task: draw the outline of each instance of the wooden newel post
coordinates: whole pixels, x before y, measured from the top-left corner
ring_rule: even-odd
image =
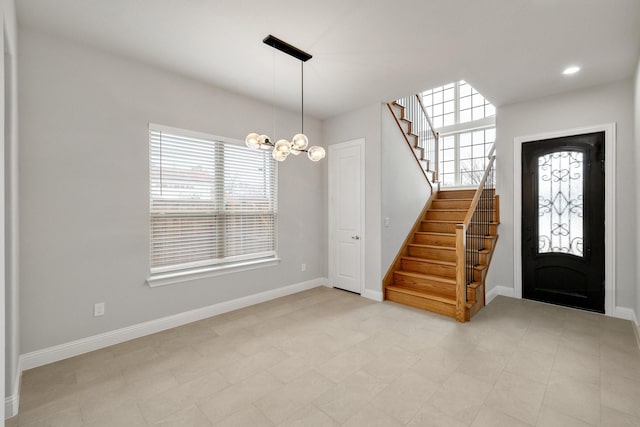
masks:
[[[465,257],[466,249],[465,228],[465,224],[457,224],[456,227],[456,320],[460,322],[466,322],[466,268]]]

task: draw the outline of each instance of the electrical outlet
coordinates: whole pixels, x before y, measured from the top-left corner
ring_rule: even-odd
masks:
[[[103,302],[98,303],[94,304],[94,317],[103,316],[105,313],[105,303]]]
[[[389,217],[385,217],[384,220],[384,225],[385,227],[389,227],[390,225],[390,219]]]
[[[302,272],[306,271],[306,264],[302,263],[304,264],[301,264],[301,271],[304,271]]]

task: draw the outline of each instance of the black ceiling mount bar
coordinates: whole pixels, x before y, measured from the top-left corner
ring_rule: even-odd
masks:
[[[266,44],[285,53],[298,59],[305,62],[312,58],[312,55],[309,54],[283,41],[272,35],[269,35],[262,41]]]

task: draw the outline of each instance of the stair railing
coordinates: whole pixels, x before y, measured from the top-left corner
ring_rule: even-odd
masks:
[[[466,311],[468,286],[481,278],[476,277],[476,269],[480,264],[480,252],[486,249],[485,245],[490,232],[492,223],[496,222],[498,205],[494,204],[495,196],[495,143],[487,157],[489,161],[486,167],[482,178],[463,222],[456,225],[456,320],[462,322],[466,321]]]
[[[417,148],[422,149],[423,155],[421,160],[426,161],[426,165],[422,165],[424,170],[433,173],[432,182],[438,182],[439,154],[439,134],[435,130],[423,102],[421,93],[397,99],[395,103],[405,108],[405,113],[404,118],[411,121],[411,134],[417,135]]]

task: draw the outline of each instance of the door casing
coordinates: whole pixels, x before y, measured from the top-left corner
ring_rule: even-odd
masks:
[[[605,182],[604,186],[605,196],[605,315],[628,319],[628,315],[625,310],[617,307],[615,299],[616,293],[615,264],[615,197],[616,143],[616,123],[603,124],[544,133],[519,137],[514,138],[513,162],[514,170],[513,182],[514,188],[513,222],[514,248],[514,298],[522,298],[522,212],[522,144],[528,142],[605,131]]]
[[[338,150],[355,146],[360,146],[360,236],[360,295],[363,296],[365,289],[365,250],[366,242],[365,227],[365,200],[366,196],[365,189],[365,138],[329,145],[328,150],[328,218],[328,248],[329,252],[328,269],[330,283],[335,283],[336,279],[335,250],[334,239],[332,235],[335,219],[333,213],[335,208],[331,191],[335,178],[331,172],[333,154]]]

